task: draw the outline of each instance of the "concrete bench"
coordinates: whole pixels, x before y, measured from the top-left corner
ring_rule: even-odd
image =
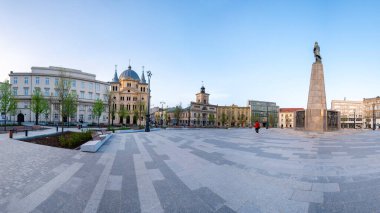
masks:
[[[111,137],[111,134],[106,134],[108,135],[101,135],[99,136],[101,140],[99,140],[89,141],[84,144],[81,145],[81,151],[86,152],[93,152],[93,153],[98,151],[103,144]]]

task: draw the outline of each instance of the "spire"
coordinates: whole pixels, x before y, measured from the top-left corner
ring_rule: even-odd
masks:
[[[144,66],[142,66],[142,74],[141,81],[142,83],[146,83],[144,72]]]
[[[201,93],[205,93],[205,88],[203,82],[202,80],[202,82]]]
[[[119,82],[119,79],[117,73],[117,65],[115,65],[115,69],[114,78],[113,76],[112,82]]]
[[[130,59],[129,60],[129,64],[128,69],[131,70]]]

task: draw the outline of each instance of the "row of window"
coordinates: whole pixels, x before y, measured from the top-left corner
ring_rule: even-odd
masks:
[[[75,80],[64,80],[64,83],[66,87],[71,81],[71,88],[76,88],[77,86],[77,81]],[[87,82],[89,91],[90,90],[93,90],[94,84],[93,82]],[[86,82],[84,81],[80,81],[81,89],[85,89],[86,87]],[[40,77],[35,77],[35,85],[40,85]],[[45,79],[44,77],[45,83],[45,85],[50,85],[50,79],[51,78],[47,77]],[[13,85],[17,85],[18,83],[18,77],[13,77]],[[100,91],[100,85],[99,83],[95,83],[95,91]],[[27,85],[29,84],[29,77],[24,77],[24,84]],[[54,85],[57,86],[58,86],[59,82],[59,78],[55,78]]]
[[[95,100],[100,99],[100,94],[98,93],[97,92],[94,96],[92,92],[88,92],[87,96],[85,96],[85,92],[81,90],[79,98],[82,99],[93,99]],[[59,91],[58,90],[54,90],[54,94],[51,94],[50,92],[50,88],[46,88],[43,90],[43,94],[46,98],[47,97],[51,95],[54,95],[54,97],[58,97],[59,93],[58,95]],[[29,94],[29,89],[28,87],[24,87],[23,90],[24,90],[23,94],[24,96],[28,96]],[[14,96],[17,96],[18,94],[18,88],[16,87],[14,87],[12,92]],[[103,95],[103,100],[107,100],[106,95]],[[74,90],[70,91],[75,94],[76,94],[76,91]]]

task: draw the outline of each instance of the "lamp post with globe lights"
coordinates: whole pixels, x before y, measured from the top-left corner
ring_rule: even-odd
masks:
[[[150,125],[149,127],[150,123],[150,91],[151,93],[150,86],[150,80],[152,75],[151,71],[147,71],[148,81],[148,104],[147,108],[146,121],[145,132],[150,132]]]

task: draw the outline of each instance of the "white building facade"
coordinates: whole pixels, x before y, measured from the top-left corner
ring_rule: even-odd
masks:
[[[93,105],[97,99],[103,100],[104,104],[107,105],[107,92],[109,89],[109,83],[96,80],[96,75],[94,74],[86,73],[79,70],[67,68],[48,66],[50,67],[32,67],[30,72],[10,72],[9,76],[13,94],[18,102],[16,114],[14,120],[22,119],[25,122],[35,122],[35,114],[30,110],[31,98],[35,89],[39,88],[44,96],[49,102],[50,108],[50,112],[40,116],[39,121],[54,124],[61,121],[60,112],[60,105],[58,101],[58,89],[57,89],[60,79],[65,79],[70,85],[70,89],[72,93],[76,93],[78,97],[78,106],[76,115],[71,118],[70,122],[77,122],[82,121],[86,123],[97,123],[98,119],[93,116],[92,109]],[[106,113],[107,106],[99,119],[100,123],[108,123],[108,113]]]
[[[337,111],[341,112],[341,128],[363,128],[364,118],[364,108],[363,101],[352,101],[344,99],[345,100],[332,100],[331,105],[331,109]]]

